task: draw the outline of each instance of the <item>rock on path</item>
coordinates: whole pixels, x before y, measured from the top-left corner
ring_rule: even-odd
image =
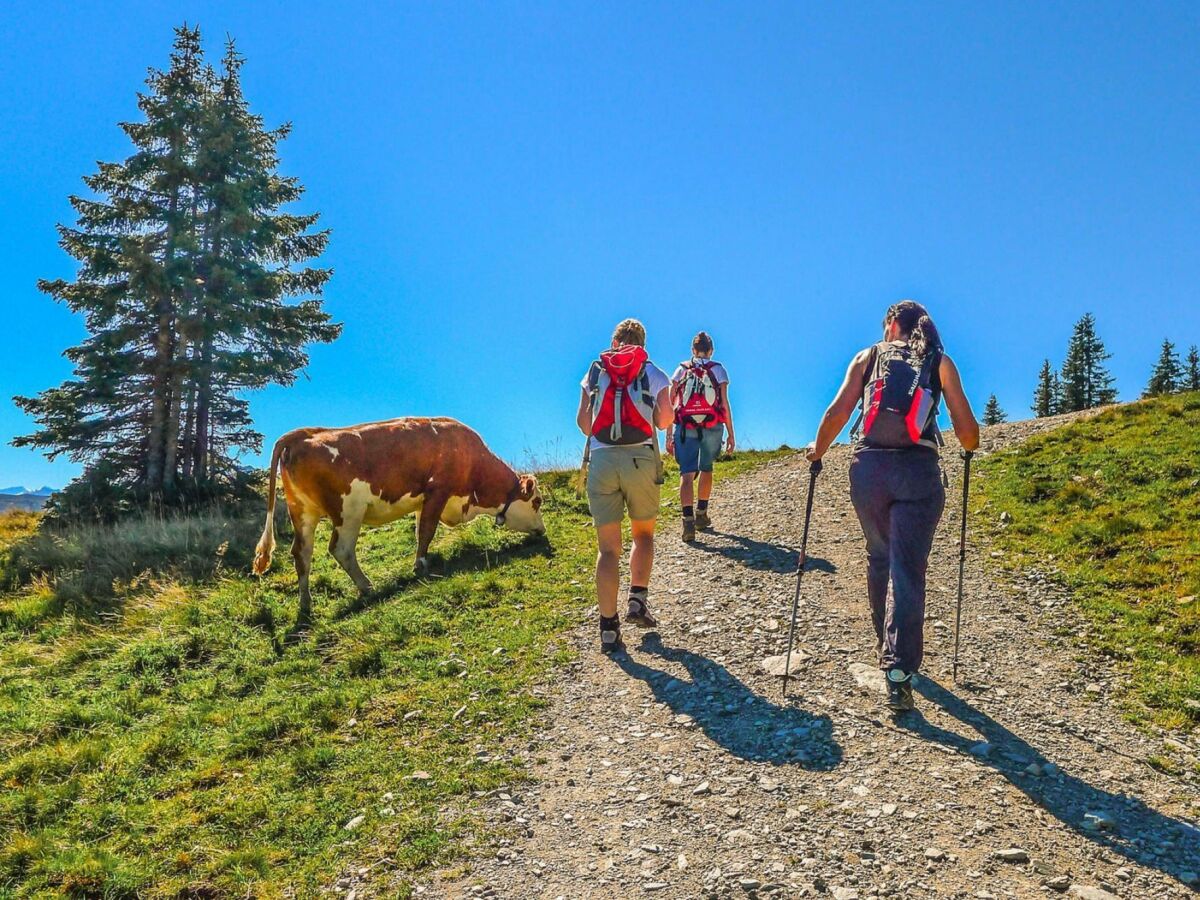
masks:
[[[882,708],[864,581],[863,545],[846,489],[847,451],[834,448],[819,482],[797,641],[805,655],[784,703],[779,678],[762,670],[764,658],[784,653],[808,468],[798,457],[772,463],[734,482],[718,483],[714,528],[691,547],[679,543],[671,521],[661,539],[652,595],[662,624],[657,634],[626,630],[629,654],[612,660],[597,653],[591,621],[579,629],[580,661],[563,673],[536,747],[535,784],[489,802],[503,845],[450,874],[417,884],[418,896],[455,898],[794,897],[876,898],[1053,896],[1157,898],[1195,896],[1186,883],[1200,866],[1199,800],[1195,784],[1165,778],[1137,760],[1161,752],[1161,744],[1126,725],[1105,697],[1088,696],[1085,685],[1113,677],[1066,638],[1073,613],[1044,575],[1002,586],[983,567],[978,543],[968,563],[959,687],[951,684],[960,464],[954,451],[944,454],[952,488],[930,567],[926,667],[917,690],[918,713],[894,720]],[[985,451],[1055,423],[1009,423],[985,432]]]

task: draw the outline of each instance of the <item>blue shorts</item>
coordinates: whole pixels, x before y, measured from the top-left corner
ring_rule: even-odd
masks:
[[[679,465],[681,474],[704,472],[712,472],[715,460],[721,453],[724,441],[724,426],[720,425],[710,428],[686,428],[677,424],[674,435],[674,455]]]

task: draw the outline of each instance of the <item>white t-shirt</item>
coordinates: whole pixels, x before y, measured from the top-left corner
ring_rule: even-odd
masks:
[[[723,365],[717,362],[710,360],[702,360],[694,357],[691,362],[696,365],[706,363],[711,365],[711,375],[716,386],[729,383],[729,377],[727,371]],[[683,364],[680,364],[673,373],[671,380],[673,384],[679,384],[686,378],[687,372]]]
[[[651,395],[657,400],[659,393],[663,390],[669,388],[671,383],[665,372],[648,360],[645,365]],[[605,444],[594,437],[590,438],[589,444],[592,451],[607,449],[616,445]],[[591,372],[590,365],[580,384],[581,387],[585,392],[589,390],[589,376]],[[644,442],[643,446],[649,446],[652,440],[657,442],[657,429],[653,437]]]

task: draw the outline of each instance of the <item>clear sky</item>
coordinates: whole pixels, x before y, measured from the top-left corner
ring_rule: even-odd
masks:
[[[55,222],[71,220],[67,198],[98,160],[122,159],[130,149],[116,122],[136,116],[134,101],[148,66],[166,64],[173,24],[198,21],[214,58],[227,32],[247,57],[245,92],[268,123],[294,122],[282,166],[309,188],[301,209],[319,211],[334,234],[325,261],[336,269],[326,303],[346,331],[337,343],[317,349],[297,386],[256,393],[251,409],[269,441],[295,425],[344,424],[409,414],[448,414],[474,425],[503,456],[576,456],[576,383],[619,319],[634,314],[647,323],[651,353],[665,368],[686,356],[695,330],[710,330],[730,371],[741,442],[761,446],[806,442],[853,352],[875,339],[885,306],[908,295],[928,304],[978,408],[992,391],[1012,416],[1026,415],[1040,359],[1059,361],[1073,321],[1094,311],[1124,398],[1138,395],[1165,335],[1184,345],[1200,341],[1200,5],[1192,3],[580,3],[108,2],[11,2],[0,7],[0,269],[6,338],[0,356],[0,397],[37,392],[70,373],[61,351],[82,336],[81,321],[35,290],[38,277],[72,276],[74,264],[56,245]],[[32,424],[0,398],[0,483],[62,484],[76,469],[6,445]]]

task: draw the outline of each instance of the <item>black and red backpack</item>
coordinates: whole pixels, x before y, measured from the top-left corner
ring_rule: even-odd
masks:
[[[710,361],[698,362],[691,360],[680,363],[684,377],[673,386],[673,398],[675,406],[675,422],[687,428],[714,428],[724,423],[725,416],[720,397],[720,387],[714,375],[715,363]]]
[[[905,344],[882,342],[872,347],[865,379],[860,417],[853,431],[865,446],[874,448],[901,449],[922,445],[936,447],[942,443],[936,420],[941,396],[939,369],[943,353],[933,348],[919,357]]]
[[[614,445],[633,445],[647,442],[654,436],[653,417],[655,398],[651,391],[647,369],[648,355],[644,348],[636,345],[624,345],[605,352],[593,363],[588,376],[588,389],[592,399],[593,417],[591,435],[602,443]]]

